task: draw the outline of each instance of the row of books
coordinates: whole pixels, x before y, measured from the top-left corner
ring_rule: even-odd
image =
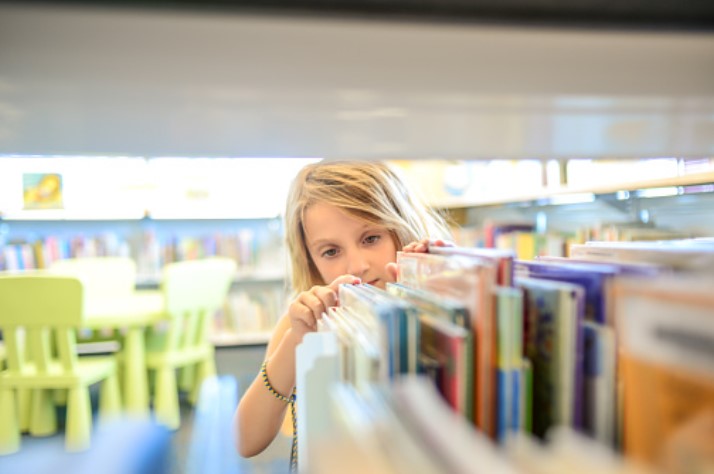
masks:
[[[678,242],[614,244],[592,243],[574,247],[573,259],[551,257],[533,261],[514,260],[512,253],[489,249],[433,248],[429,254],[398,254],[399,283],[383,291],[364,285],[340,288],[340,307],[323,315],[322,332],[308,337],[298,352],[298,391],[303,450],[299,458],[314,462],[309,449],[360,415],[340,411],[338,402],[331,414],[324,413],[331,396],[309,388],[337,384],[351,388],[341,394],[369,412],[375,399],[373,386],[390,393],[396,380],[416,373],[431,379],[445,405],[469,426],[474,427],[494,445],[511,446],[514,438],[550,439],[558,429],[575,430],[609,451],[622,451],[629,458],[666,468],[713,466],[711,424],[714,407],[714,300],[710,291],[714,286],[714,244],[708,239]],[[430,457],[432,464],[445,469],[444,461],[443,452]],[[431,439],[438,435],[426,433],[415,436]],[[447,449],[422,446],[422,451]],[[397,457],[409,457],[399,449]]]
[[[196,259],[214,255],[228,256],[236,261],[241,269],[255,267],[259,262],[259,246],[254,234],[249,228],[234,232],[214,233],[198,237],[176,236],[160,239],[154,232],[148,231],[125,238],[112,232],[91,236],[60,236],[52,235],[32,241],[23,240],[0,243],[0,270],[7,270],[11,271],[48,268],[54,261],[62,259],[107,256],[116,256],[131,257],[136,260],[139,274],[146,275],[157,275],[166,263],[177,261]]]
[[[459,245],[467,247],[482,247],[512,250],[520,260],[530,260],[542,256],[570,256],[570,247],[590,241],[645,241],[678,240],[694,238],[691,234],[680,230],[663,229],[640,223],[605,223],[576,229],[575,233],[555,232],[538,232],[534,223],[515,221],[486,221],[482,227],[461,227],[453,229],[455,242]]]
[[[453,228],[454,241],[459,245],[465,247],[494,248],[513,251],[518,258],[529,260],[541,255],[556,256],[567,256],[568,247],[573,241],[573,237],[561,232],[549,232],[545,233],[537,232],[534,224],[522,222],[497,222],[488,221],[481,227],[474,227],[470,226]]]

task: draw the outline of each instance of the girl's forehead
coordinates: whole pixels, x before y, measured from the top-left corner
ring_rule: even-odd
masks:
[[[318,203],[305,210],[303,222],[303,229],[306,239],[309,243],[316,240],[333,237],[346,236],[354,233],[358,233],[373,227],[382,227],[384,226],[367,218],[365,216],[334,205],[323,203]]]

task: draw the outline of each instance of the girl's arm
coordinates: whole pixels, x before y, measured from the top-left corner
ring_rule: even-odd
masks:
[[[354,284],[360,282],[359,278],[349,275],[342,275],[326,286],[316,286],[299,294],[291,304],[286,315],[280,319],[271,337],[266,353],[268,381],[275,391],[284,396],[289,398],[295,385],[295,351],[305,334],[317,330],[317,321],[328,307],[338,304],[338,286],[343,283]],[[234,417],[234,427],[239,451],[242,456],[249,457],[260,453],[273,441],[280,428],[289,404],[275,397],[264,384],[261,374],[258,374],[242,398]]]
[[[236,411],[234,422],[239,451],[242,456],[249,457],[260,453],[271,443],[276,436],[281,426],[287,410],[288,404],[272,395],[264,385],[261,374],[258,374],[243,396]],[[296,338],[291,328],[290,319],[286,313],[279,321],[272,335],[266,351],[267,364],[266,369],[270,383],[277,392],[287,397],[291,396],[295,381],[295,348],[303,337]]]

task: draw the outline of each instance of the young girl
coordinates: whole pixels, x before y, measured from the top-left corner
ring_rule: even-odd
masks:
[[[387,282],[396,280],[396,251],[426,252],[428,242],[443,246],[450,233],[442,218],[412,196],[397,175],[385,164],[369,162],[325,162],[306,166],[293,181],[288,198],[285,217],[286,235],[292,274],[292,288],[296,294],[285,315],[279,321],[268,344],[265,362],[259,374],[245,393],[237,409],[235,421],[241,455],[247,457],[260,453],[272,442],[281,427],[295,383],[295,352],[305,334],[316,330],[317,321],[328,307],[338,305],[338,285],[343,284],[368,283],[383,289]]]

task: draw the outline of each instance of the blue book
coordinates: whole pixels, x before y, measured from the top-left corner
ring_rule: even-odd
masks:
[[[390,379],[394,378],[397,373],[408,373],[410,362],[416,357],[412,354],[414,344],[410,344],[410,335],[413,331],[415,313],[411,306],[407,303],[379,288],[366,284],[358,285],[340,285],[340,304],[367,315],[371,315],[377,323],[380,342],[379,346],[384,358],[386,375]]]

